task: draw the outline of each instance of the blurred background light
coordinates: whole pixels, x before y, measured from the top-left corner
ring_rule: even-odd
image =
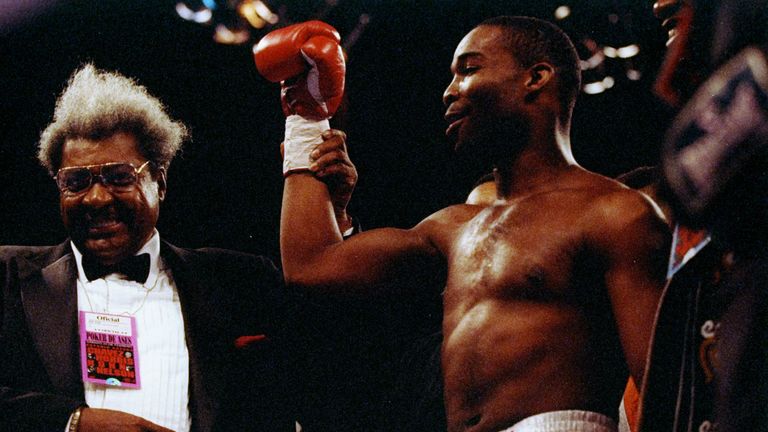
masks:
[[[250,39],[250,34],[247,28],[230,28],[226,25],[221,23],[216,25],[214,35],[213,37],[216,42],[228,45],[237,45],[245,43]]]
[[[562,20],[566,18],[571,15],[571,10],[569,6],[565,5],[564,5],[557,7],[554,13],[554,17],[558,20]]]
[[[613,87],[615,83],[614,78],[607,76],[599,81],[590,82],[583,85],[583,92],[587,94],[592,95],[603,93],[604,91]]]
[[[638,45],[633,44],[626,46],[622,47],[617,50],[617,56],[620,58],[628,58],[633,57],[638,54],[640,50]]]
[[[260,29],[264,27],[268,24],[273,25],[279,21],[278,15],[274,14],[266,4],[259,0],[247,0],[240,2],[237,6],[237,11],[253,28]]]
[[[644,59],[638,57],[641,49],[633,29],[632,14],[624,7],[607,8],[597,12],[589,8],[574,8],[566,3],[554,7],[553,18],[572,38],[578,51],[583,77],[583,92],[587,94],[599,94],[611,88],[640,80],[643,76]],[[186,0],[176,4],[176,12],[183,20],[213,26],[213,39],[218,43],[229,45],[253,44],[270,31],[276,28],[311,19],[325,20],[332,23],[333,10],[341,3],[337,0],[325,0],[314,3],[283,0]],[[360,38],[372,19],[372,15],[365,10],[359,12],[357,22],[346,28],[338,28],[342,34],[342,47],[346,56]],[[602,22],[603,27],[596,31],[593,27],[584,28],[585,21],[591,24]]]
[[[213,14],[211,9],[204,5],[196,9],[192,9],[187,3],[183,2],[177,3],[175,8],[177,13],[182,19],[202,24],[210,22],[212,18]]]

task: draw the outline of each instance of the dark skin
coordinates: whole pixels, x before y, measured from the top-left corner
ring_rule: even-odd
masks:
[[[166,194],[165,169],[159,168],[153,171],[149,166],[141,172],[137,186],[127,191],[114,191],[100,182],[94,182],[89,189],[74,195],[60,194],[60,206],[63,223],[80,251],[97,258],[101,263],[109,265],[116,263],[136,253],[151,236],[159,216],[159,207]],[[139,150],[137,141],[133,135],[120,132],[102,140],[68,139],[62,149],[61,168],[102,164],[112,162],[127,162],[138,168],[147,160]]]
[[[694,9],[690,0],[659,0],[653,3],[653,12],[661,22],[663,28],[668,32],[667,51],[662,65],[654,83],[654,91],[659,98],[670,106],[679,108],[691,95],[693,91],[704,78],[701,72],[706,66],[701,54],[692,47],[691,37],[693,29]]]
[[[60,205],[63,222],[79,250],[96,258],[105,265],[113,264],[136,253],[151,236],[158,218],[160,202],[164,199],[166,190],[165,171],[159,168],[153,175],[142,170],[138,183],[133,189],[123,192],[114,192],[99,182],[94,182],[90,188],[78,195],[60,195]],[[70,167],[100,164],[110,162],[130,162],[137,168],[147,160],[140,152],[135,137],[126,133],[118,133],[103,140],[71,139],[66,141],[62,150],[62,167]],[[85,407],[81,412],[78,430],[84,432],[137,431],[169,432],[170,430],[135,415],[118,411]]]
[[[160,205],[166,194],[166,173],[164,168],[151,169],[147,166],[140,174],[136,185],[128,191],[115,191],[95,180],[90,187],[81,193],[73,195],[61,193],[60,204],[62,220],[73,241],[81,252],[96,258],[102,264],[111,265],[135,254],[149,239],[153,233],[159,216]],[[147,159],[142,154],[136,138],[130,133],[118,132],[106,138],[95,140],[80,138],[67,140],[62,149],[61,168],[102,164],[113,162],[128,162],[139,168]],[[108,409],[82,408],[78,430],[82,432],[141,431],[166,432],[170,430],[140,417],[127,413]],[[349,162],[341,164],[329,160],[328,164],[337,165],[330,174],[317,176],[332,187],[337,206],[334,213],[339,215],[339,227],[343,229],[350,223],[345,209],[357,179],[355,167]],[[93,174],[98,174],[98,168],[94,168]]]
[[[466,204],[483,205],[481,206],[491,205],[496,199],[497,193],[494,181],[489,181],[480,184],[473,188],[473,189],[468,196],[465,202]]]
[[[543,62],[523,69],[499,43],[500,29],[482,25],[468,34],[457,48],[452,66],[454,78],[444,94],[448,136],[462,152],[484,152],[494,158],[497,199],[490,205],[456,205],[437,212],[410,230],[384,229],[366,231],[343,242],[334,222],[332,206],[325,186],[306,173],[286,177],[282,214],[281,243],[284,273],[288,283],[310,290],[358,295],[387,285],[410,263],[417,262],[429,272],[435,265],[448,268],[443,294],[444,307],[442,361],[448,431],[492,432],[504,429],[531,415],[563,409],[592,410],[614,418],[629,372],[641,383],[648,340],[664,278],[663,263],[668,245],[667,227],[646,197],[613,181],[580,168],[572,157],[568,132],[557,96],[555,67]],[[327,158],[341,159],[347,137],[340,131],[328,131],[321,149]],[[488,127],[501,122],[527,125],[519,130]]]
[[[84,408],[81,412],[80,420],[78,427],[78,432],[118,432],[122,431],[131,432],[172,432],[171,430],[158,425],[138,416],[119,411],[106,409]]]

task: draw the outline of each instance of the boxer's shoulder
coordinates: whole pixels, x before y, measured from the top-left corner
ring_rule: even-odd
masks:
[[[458,204],[449,206],[437,211],[426,218],[417,226],[426,229],[434,229],[444,227],[456,227],[467,223],[479,213],[484,207],[482,206],[466,204]]]
[[[546,198],[563,207],[574,207],[577,213],[589,217],[606,218],[622,220],[627,217],[637,217],[643,215],[651,215],[655,213],[654,207],[645,195],[615,180],[596,173],[584,170],[579,170],[558,187],[552,190]]]
[[[660,254],[668,246],[669,236],[669,228],[657,206],[645,195],[635,190],[627,188],[621,188],[608,192],[602,193],[594,200],[589,208],[588,213],[593,222],[587,226],[587,233],[595,242],[609,249],[619,248],[628,253],[635,251],[657,250]]]
[[[464,227],[484,208],[480,206],[463,204],[459,204],[444,208],[434,213],[426,218],[413,228],[411,231],[418,235],[422,236],[439,249],[445,252],[456,239]]]

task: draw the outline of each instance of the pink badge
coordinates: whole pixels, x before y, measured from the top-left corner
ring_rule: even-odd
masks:
[[[139,364],[136,325],[135,318],[130,316],[80,311],[80,337],[82,373],[83,381],[97,384],[133,388],[140,388]]]

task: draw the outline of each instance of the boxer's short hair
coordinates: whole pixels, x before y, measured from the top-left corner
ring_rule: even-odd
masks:
[[[499,16],[481,22],[478,26],[491,26],[501,29],[504,33],[504,40],[508,49],[518,64],[525,68],[532,66],[538,62],[544,61],[553,65],[557,76],[559,85],[558,92],[564,113],[569,119],[579,91],[581,86],[581,73],[578,54],[570,38],[557,26],[547,21],[535,18],[522,16]]]

